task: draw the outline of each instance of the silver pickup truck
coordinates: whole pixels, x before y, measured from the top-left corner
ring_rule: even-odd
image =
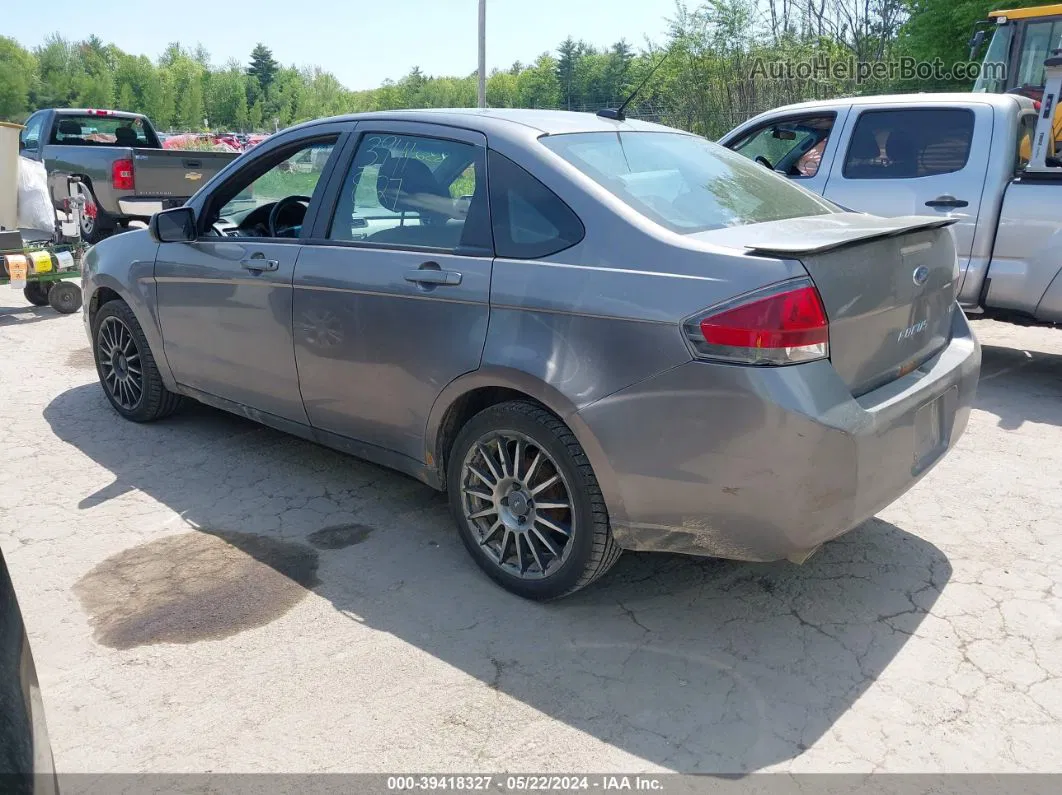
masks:
[[[1034,101],[1017,95],[955,94],[873,96],[812,102],[782,107],[752,118],[724,136],[719,142],[848,209],[888,216],[923,214],[952,218],[960,269],[959,301],[967,311],[1020,321],[1062,322],[1062,168],[1029,168],[1039,113]]]
[[[151,123],[144,115],[110,110],[80,109],[45,109],[30,115],[20,135],[20,154],[24,157],[43,161],[48,172],[51,194],[57,210],[67,194],[67,177],[78,176],[86,196],[86,211],[82,213],[82,236],[89,242],[96,242],[134,220],[146,220],[162,209],[181,205],[204,183],[239,154],[234,153],[164,150]]]

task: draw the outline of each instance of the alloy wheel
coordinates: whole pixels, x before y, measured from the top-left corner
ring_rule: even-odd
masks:
[[[97,334],[97,356],[104,384],[114,401],[123,409],[132,411],[140,404],[144,393],[144,381],[140,353],[132,333],[126,324],[119,317],[111,316],[105,318],[100,325]]]
[[[461,503],[465,519],[481,547],[499,568],[522,579],[540,579],[553,573],[567,558],[572,548],[575,512],[570,487],[564,474],[551,455],[531,438],[515,431],[493,431],[479,438],[467,452],[461,469]]]

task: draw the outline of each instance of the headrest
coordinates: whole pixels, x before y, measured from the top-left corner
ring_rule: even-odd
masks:
[[[138,137],[136,131],[130,126],[124,125],[116,128],[115,133],[115,143],[120,146],[135,146],[138,142]]]
[[[58,133],[64,136],[80,136],[82,133],[82,128],[79,122],[73,119],[63,119],[59,122]]]
[[[386,208],[395,212],[422,212],[429,208],[415,198],[418,193],[436,197],[448,197],[449,193],[440,187],[426,164],[414,158],[404,157],[389,157],[380,167],[377,179],[377,190],[379,203]]]
[[[868,127],[862,127],[857,133],[852,142],[849,155],[849,159],[862,160],[874,160],[880,157],[880,150],[873,130]]]

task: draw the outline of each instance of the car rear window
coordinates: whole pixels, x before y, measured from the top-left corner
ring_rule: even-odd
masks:
[[[71,145],[130,146],[156,148],[160,145],[153,131],[144,122],[142,117],[131,118],[88,114],[83,115],[61,114],[56,117],[50,143]]]
[[[678,133],[636,132],[596,132],[553,135],[540,139],[542,143],[645,217],[675,232],[688,233],[835,212],[835,207],[758,164],[700,137]]]

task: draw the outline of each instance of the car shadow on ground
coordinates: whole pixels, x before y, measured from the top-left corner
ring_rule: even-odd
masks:
[[[1062,425],[1062,355],[1018,348],[983,345],[982,350],[982,369],[975,406],[998,417],[998,426],[1006,430],[1015,430],[1026,422]]]
[[[0,327],[23,325],[62,316],[57,311],[49,306],[39,307],[31,305],[23,307],[8,307],[0,308]]]
[[[411,479],[212,409],[194,405],[168,421],[147,426],[123,422],[111,411],[96,383],[61,393],[43,412],[56,435],[114,474],[114,483],[92,494],[69,494],[63,498],[86,510],[135,488],[181,514],[193,527],[188,538],[228,539],[249,555],[307,587],[351,619],[394,636],[542,713],[649,762],[684,772],[742,773],[796,758],[838,720],[885,669],[914,633],[952,574],[946,555],[915,533],[875,519],[827,546],[805,564],[745,564],[668,555],[626,554],[607,577],[589,589],[553,604],[534,604],[502,592],[474,566],[453,530],[445,498]],[[290,543],[314,558],[316,570],[293,575],[274,547]],[[201,592],[191,616],[228,615],[232,610],[212,611]],[[538,723],[531,741],[549,746],[549,724]],[[146,545],[125,559],[129,567],[142,564]],[[474,720],[485,721],[483,706],[469,705]],[[218,587],[217,598],[234,604],[233,593]],[[160,539],[180,526],[158,527]],[[176,539],[167,555],[191,541]],[[218,637],[217,627],[208,627],[203,637]]]

